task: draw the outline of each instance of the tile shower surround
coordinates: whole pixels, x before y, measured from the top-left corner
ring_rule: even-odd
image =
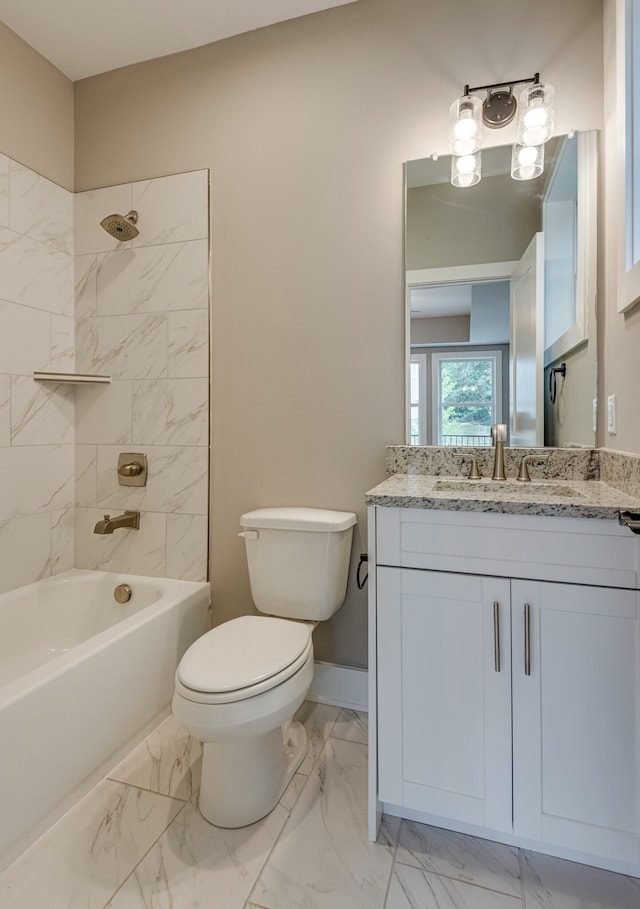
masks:
[[[0,478],[0,588],[2,592],[74,566],[73,508],[74,504],[74,392],[70,387],[55,389],[33,382],[33,370],[57,371],[74,368],[73,203],[73,195],[4,155],[0,155]]]
[[[74,195],[0,154],[0,470],[4,479],[0,496],[0,592],[73,567],[98,568],[197,580],[206,579],[208,484],[208,172],[200,171],[133,183]],[[146,452],[150,467],[149,484],[144,490],[117,486],[116,457],[123,450]],[[34,383],[32,372],[73,370],[111,374],[111,385],[75,387]],[[133,209],[140,211],[140,236],[122,245],[98,226],[104,215]],[[129,508],[143,511],[140,531],[101,536],[93,534],[94,523],[105,513]]]
[[[83,800],[0,877],[0,905],[5,909],[69,909],[80,905],[92,909],[416,909],[636,909],[640,904],[640,880],[414,822],[385,817],[376,845],[367,841],[367,716],[352,711],[305,701],[297,715],[307,730],[310,751],[275,809],[268,817],[246,828],[227,830],[208,825],[196,810],[202,748],[170,717],[124,760]]]

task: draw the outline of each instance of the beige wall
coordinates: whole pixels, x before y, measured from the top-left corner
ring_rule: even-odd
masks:
[[[421,318],[412,318],[411,323],[411,344],[417,344],[448,343],[461,341],[468,342],[470,337],[470,316],[466,315],[456,316]]]
[[[411,188],[407,192],[406,247],[406,266],[408,270],[493,262],[518,261],[526,249],[534,233],[541,230],[541,206],[539,198],[522,191],[510,175],[483,178],[476,186],[464,190],[456,189],[447,183]]]
[[[76,178],[80,190],[208,166],[212,175],[213,422],[212,581],[217,620],[248,610],[249,593],[242,545],[236,536],[241,511],[263,505],[297,504],[356,510],[360,521],[353,552],[366,550],[364,492],[383,478],[384,444],[404,441],[403,196],[403,161],[446,150],[448,106],[467,82],[478,84],[540,71],[557,88],[557,132],[601,127],[601,1],[583,0],[538,4],[532,17],[528,5],[501,0],[465,4],[468,41],[460,40],[461,6],[440,0],[362,0],[351,5],[268,28],[214,45],[86,80],[76,85]],[[345,607],[315,635],[317,657],[359,667],[366,662],[366,592],[356,592],[352,577]],[[510,141],[509,128],[494,141]]]
[[[212,580],[218,619],[246,611],[249,600],[242,547],[235,535],[240,512],[260,505],[296,503],[357,510],[364,533],[363,491],[383,477],[383,445],[403,438],[402,161],[445,148],[447,107],[465,81],[494,81],[512,70],[542,70],[560,97],[557,130],[600,126],[600,79],[592,60],[600,58],[600,3],[573,2],[541,11],[534,23],[505,0],[493,0],[476,13],[470,6],[477,51],[455,42],[460,13],[445,3],[426,4],[412,0],[362,0],[357,4],[243,36],[216,45],[87,80],[76,86],[77,189],[85,189],[197,167],[212,168],[213,321],[213,461]],[[352,589],[346,605],[333,622],[316,634],[317,656],[356,666],[365,663],[367,598]],[[514,61],[508,49],[526,27],[528,39]],[[442,109],[432,104],[441,91]],[[363,538],[353,548],[367,548]]]
[[[71,191],[74,183],[74,98],[73,83],[0,21],[0,152]]]
[[[557,376],[557,395],[555,405],[551,405],[546,390],[549,384],[549,368],[545,369],[544,376],[545,400],[545,444],[552,446],[593,446],[595,442],[595,434],[592,429],[593,425],[593,399],[597,393],[595,379],[596,373],[596,345],[589,343],[578,348],[552,365],[557,366],[564,362],[566,366],[566,377]]]

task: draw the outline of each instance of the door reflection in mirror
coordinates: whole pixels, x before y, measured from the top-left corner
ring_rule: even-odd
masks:
[[[446,404],[438,393],[443,381],[433,369],[436,355],[464,358],[469,362],[498,348],[501,352],[504,393],[498,380],[490,407],[502,407],[501,421],[509,425],[508,445],[594,445],[592,415],[596,384],[595,327],[596,133],[554,138],[548,145],[547,167],[543,176],[531,181],[514,181],[510,176],[510,147],[487,149],[483,152],[483,181],[467,190],[450,186],[448,158],[413,161],[406,165],[405,295],[410,338],[407,360],[407,441],[411,444],[481,445],[484,435],[480,413],[487,402],[470,397]],[[561,359],[568,362],[567,376],[559,381],[557,402],[553,406],[546,395],[545,373]]]

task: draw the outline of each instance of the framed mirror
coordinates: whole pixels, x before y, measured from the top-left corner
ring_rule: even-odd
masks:
[[[474,186],[461,189],[450,184],[451,157],[410,161],[405,167],[405,286],[407,337],[407,445],[491,445],[489,428],[493,422],[508,424],[508,445],[535,446],[592,447],[595,443],[596,381],[597,133],[593,131],[556,137],[545,144],[545,171],[532,181],[511,178],[511,146],[482,150],[482,180]]]

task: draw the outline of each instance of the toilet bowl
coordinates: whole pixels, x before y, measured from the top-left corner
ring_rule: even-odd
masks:
[[[242,827],[257,821],[273,809],[307,752],[306,730],[292,718],[309,690],[313,676],[312,632],[318,621],[330,617],[340,606],[345,598],[353,527],[356,521],[355,514],[317,509],[272,508],[249,512],[241,518],[248,560],[252,597],[257,608],[270,615],[247,615],[232,619],[206,633],[187,650],[176,671],[173,713],[186,730],[203,743],[203,760],[199,807],[206,820],[220,827]]]

